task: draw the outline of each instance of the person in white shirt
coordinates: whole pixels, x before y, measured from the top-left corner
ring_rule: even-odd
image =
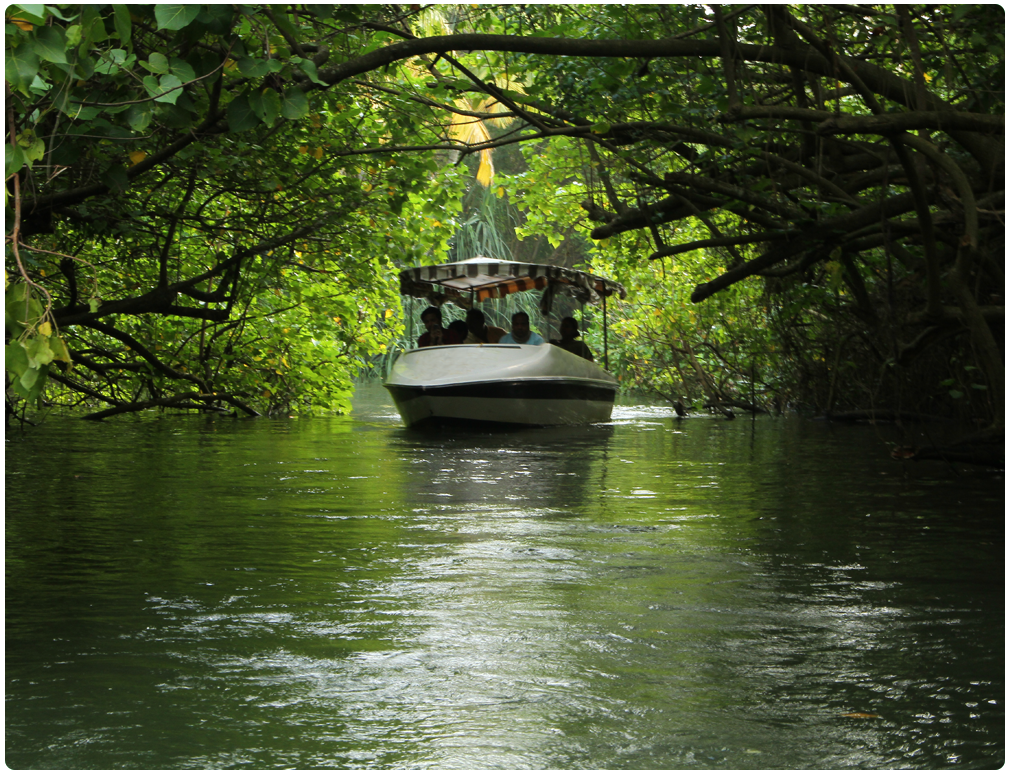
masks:
[[[503,344],[515,344],[538,345],[544,344],[543,338],[538,334],[531,331],[529,317],[527,313],[521,311],[513,314],[511,324],[511,332],[503,336],[498,343]]]

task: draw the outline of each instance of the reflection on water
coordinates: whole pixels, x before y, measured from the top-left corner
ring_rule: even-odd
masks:
[[[987,473],[889,461],[880,429],[838,428],[794,420],[678,420],[662,407],[617,406],[612,424],[570,429],[421,434],[403,429],[382,392],[365,391],[352,419],[230,422],[190,419],[94,425],[63,421],[8,439],[6,461],[6,762],[13,768],[566,768],[570,769],[994,767],[1004,758],[1003,490],[1001,480]]]

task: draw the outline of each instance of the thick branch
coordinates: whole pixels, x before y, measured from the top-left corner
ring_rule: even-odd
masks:
[[[86,326],[105,334],[125,344],[162,374],[173,379],[188,381],[200,386],[202,390],[206,391],[206,386],[203,381],[193,375],[188,374],[177,371],[166,365],[150,351],[131,336],[113,327],[98,321],[90,321]]]
[[[880,115],[850,116],[832,116],[822,121],[817,128],[817,133],[823,135],[850,134],[878,134],[882,135],[922,129],[950,132],[952,130],[1004,134],[1005,130],[1005,116],[947,111],[916,111],[903,113],[888,113]]]
[[[735,283],[820,244],[840,242],[843,235],[881,219],[894,217],[914,208],[913,194],[908,193],[893,197],[881,203],[876,203],[837,217],[808,230],[799,237],[721,275],[713,280],[697,285],[691,297],[691,302],[698,303]],[[830,250],[824,250],[822,258],[827,258]]]
[[[671,256],[709,247],[726,247],[765,242],[779,241],[800,235],[799,230],[789,231],[781,230],[750,235],[722,237],[697,240],[665,248],[650,255],[650,260]]]

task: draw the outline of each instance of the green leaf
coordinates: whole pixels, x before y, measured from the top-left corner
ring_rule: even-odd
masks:
[[[242,58],[237,61],[238,69],[246,78],[257,78],[265,76],[270,73],[269,61],[264,59]]]
[[[309,102],[306,94],[296,87],[291,87],[286,90],[283,97],[281,111],[283,117],[291,120],[295,120],[303,118],[309,114]]]
[[[258,118],[270,127],[281,113],[281,104],[279,96],[276,91],[271,88],[267,88],[260,92],[258,91],[251,93],[248,100],[251,108]]]
[[[45,142],[40,138],[35,138],[31,145],[23,151],[29,163],[40,160],[44,157],[45,151]]]
[[[11,10],[16,9],[21,9],[21,12],[9,13],[9,15],[24,19],[36,25],[41,25],[45,24],[46,12],[45,5],[41,4],[18,4],[20,5],[10,6]]]
[[[40,395],[45,382],[45,378],[48,372],[48,363],[37,368],[29,368],[21,375],[20,379],[14,384],[20,384],[24,389],[26,393],[20,393],[29,400],[32,400]]]
[[[35,51],[43,60],[55,63],[63,64],[67,63],[66,53],[67,43],[62,27],[47,26],[39,29],[36,35]]]
[[[49,341],[49,345],[54,355],[54,359],[62,361],[68,364],[72,364],[72,360],[65,342],[60,336],[50,336]]]
[[[319,79],[317,69],[315,63],[310,60],[305,59],[301,59],[298,65],[301,69],[309,78],[312,82],[323,86],[327,86],[326,82]]]
[[[89,311],[93,314],[98,312],[101,302],[101,300],[97,298],[89,298]]]
[[[151,75],[152,76],[145,76],[143,80],[143,84],[148,94],[153,97],[159,94],[159,81],[155,76]]]
[[[157,52],[152,52],[147,62],[140,62],[141,65],[150,72],[158,75],[167,73],[169,70],[169,60],[164,54]]]
[[[155,98],[155,102],[174,104],[182,94],[182,81],[176,76],[170,73],[162,76],[159,83],[159,87],[161,94]]]
[[[157,4],[154,9],[158,30],[179,30],[185,28],[197,18],[201,11],[201,6],[197,4]]]
[[[244,131],[255,128],[260,122],[250,104],[248,96],[245,93],[235,98],[228,104],[227,111],[227,118],[231,131],[238,132]]]
[[[145,130],[150,123],[152,116],[152,112],[149,106],[145,104],[135,104],[130,106],[126,112],[126,119],[131,129],[135,132],[141,132]]]
[[[148,94],[158,102],[174,104],[181,94],[181,89],[177,88],[181,85],[181,81],[174,75],[168,74],[163,76],[159,79],[152,75],[146,76],[143,80],[143,84]]]
[[[212,4],[204,6],[198,18],[199,23],[203,25],[211,34],[218,35],[223,35],[227,32],[231,25],[231,21],[234,15],[234,6],[227,4]]]
[[[95,62],[89,57],[81,54],[78,59],[74,68],[74,74],[76,78],[83,80],[87,80],[93,75],[95,67]]]
[[[5,77],[12,87],[27,95],[28,89],[38,72],[39,60],[31,41],[25,39],[16,47],[12,49],[7,49],[5,59]]]
[[[116,4],[113,7],[115,28],[121,43],[125,46],[130,44],[132,32],[132,22],[128,5]]]
[[[67,28],[65,32],[67,47],[70,48],[75,48],[80,44],[82,35],[82,28],[78,23]]]
[[[33,297],[27,284],[23,283],[15,283],[8,288],[5,297],[5,310],[6,314],[5,321],[13,334],[20,335],[21,330],[28,327],[29,323],[33,324],[42,316],[42,309],[37,299]],[[17,331],[13,329],[18,328],[22,329]]]
[[[48,364],[54,359],[55,355],[49,346],[49,336],[37,335],[24,343],[28,357],[29,367],[36,368]]]
[[[135,54],[127,54],[127,50],[118,48],[103,52],[101,61],[95,67],[95,71],[104,74],[117,74],[125,70],[131,69],[136,60]]]
[[[72,14],[66,17],[57,6],[45,6],[47,12],[51,15],[65,22],[69,22],[77,18],[79,14]]]
[[[108,36],[99,10],[99,6],[91,5],[85,5],[82,17],[82,39],[87,44],[104,41]]]
[[[12,145],[6,142],[5,147],[5,178],[9,178],[10,176],[15,174],[24,166],[29,163],[23,148],[19,145]]]
[[[92,107],[80,107],[74,115],[74,120],[85,121],[90,121],[92,120],[102,113],[102,108]]]
[[[174,57],[170,61],[170,66],[172,74],[178,77],[184,83],[192,81],[196,79],[196,74],[192,66],[184,60]]]
[[[29,367],[28,356],[24,346],[20,341],[13,341],[5,346],[5,368],[7,372],[19,378]]]

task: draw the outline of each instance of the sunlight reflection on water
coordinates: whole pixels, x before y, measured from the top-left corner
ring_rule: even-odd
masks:
[[[394,768],[573,769],[991,767],[1003,756],[1002,494],[1000,481],[888,461],[874,432],[767,418],[735,423],[696,417],[681,422],[665,407],[619,405],[605,428],[416,435],[401,428],[380,391],[350,419],[231,423],[184,420],[129,425],[44,427],[7,457],[7,765],[17,768]],[[39,486],[42,471],[70,472],[58,498]]]

